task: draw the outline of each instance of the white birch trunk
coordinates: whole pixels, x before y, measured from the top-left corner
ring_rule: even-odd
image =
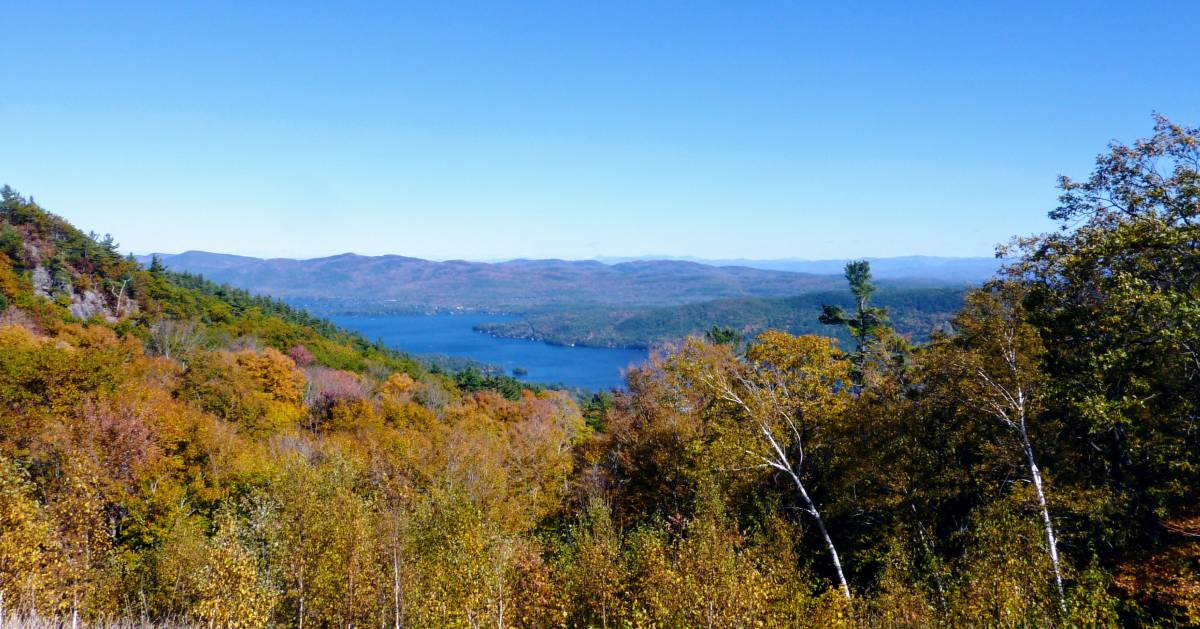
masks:
[[[805,502],[808,512],[814,519],[825,542],[838,578],[843,594],[847,600],[851,600],[851,593],[844,575],[839,556],[834,543],[817,508],[807,492],[802,482],[795,473],[790,473],[801,496]]]
[[[1054,576],[1058,595],[1060,609],[1065,613],[1066,609],[1064,588],[1062,579],[1055,532],[1049,512],[1040,471],[1036,463],[1031,445],[1026,434],[1022,429],[1021,437],[1032,481],[1038,502]]]
[[[400,629],[401,625],[400,602],[400,584],[399,561],[399,554],[395,546],[392,551],[393,583],[394,629]],[[398,546],[398,541],[393,540],[393,544]]]

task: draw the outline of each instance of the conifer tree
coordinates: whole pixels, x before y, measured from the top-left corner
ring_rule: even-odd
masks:
[[[878,289],[873,283],[869,262],[865,260],[849,261],[845,266],[845,275],[856,302],[856,310],[853,316],[848,316],[844,309],[835,305],[824,305],[819,321],[826,325],[845,326],[855,341],[855,352],[853,358],[856,368],[860,375],[869,346],[880,339],[888,323],[887,309],[869,305],[871,297]]]

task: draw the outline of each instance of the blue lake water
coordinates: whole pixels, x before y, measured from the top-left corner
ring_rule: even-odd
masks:
[[[570,386],[597,390],[623,386],[622,370],[646,360],[648,352],[641,350],[554,346],[534,341],[493,337],[473,330],[477,324],[514,320],[514,317],[478,314],[442,315],[345,315],[328,317],[337,325],[360,333],[369,340],[381,340],[390,347],[413,354],[442,354],[470,359],[502,367],[510,374],[515,367],[523,368],[529,372],[520,379],[538,383],[560,383]]]

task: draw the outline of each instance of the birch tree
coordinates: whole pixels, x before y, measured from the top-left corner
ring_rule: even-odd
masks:
[[[718,401],[732,409],[738,419],[719,437],[733,458],[746,463],[734,467],[738,470],[770,470],[784,475],[793,487],[804,511],[816,525],[826,548],[842,594],[849,601],[851,593],[833,536],[807,481],[813,463],[808,457],[813,448],[822,448],[830,436],[830,430],[846,409],[850,400],[849,383],[853,366],[841,356],[832,339],[815,336],[795,336],[771,330],[759,336],[749,348],[744,359],[736,358],[728,347],[708,345],[695,340],[673,360],[673,367],[698,384]]]
[[[1019,465],[1025,468],[1032,486],[1045,538],[1047,554],[1051,565],[1060,608],[1065,612],[1066,606],[1056,533],[1048,505],[1046,488],[1037,459],[1030,423],[1036,419],[1043,387],[1039,364],[1044,349],[1036,330],[1026,322],[1020,303],[1020,288],[1014,285],[998,285],[991,290],[977,291],[969,296],[965,308],[956,319],[958,335],[955,341],[963,351],[954,353],[952,361],[963,379],[965,403],[998,422],[1015,438],[1020,454]]]

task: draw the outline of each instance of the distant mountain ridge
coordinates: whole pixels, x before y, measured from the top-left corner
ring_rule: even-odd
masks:
[[[835,288],[843,283],[841,276],[758,269],[741,266],[715,266],[680,260],[643,260],[608,264],[593,260],[514,260],[492,263],[457,260],[438,262],[397,255],[365,256],[350,253],[314,259],[266,259],[190,250],[180,254],[157,254],[169,270],[199,274],[214,281],[292,301],[386,302],[398,308],[511,310],[518,311],[593,304],[634,306],[671,305],[726,298],[785,296]],[[141,256],[139,261],[149,265],[150,256]]]
[[[981,283],[993,277],[1008,260],[992,257],[946,257],[913,255],[911,256],[864,258],[871,262],[873,276],[879,279],[906,279],[948,282]],[[597,261],[611,264],[646,259],[687,261],[716,266],[740,266],[765,270],[775,270],[819,274],[840,274],[848,259],[832,259],[812,260],[797,258],[769,259],[710,259],[690,257],[647,256],[643,257],[596,257]]]

